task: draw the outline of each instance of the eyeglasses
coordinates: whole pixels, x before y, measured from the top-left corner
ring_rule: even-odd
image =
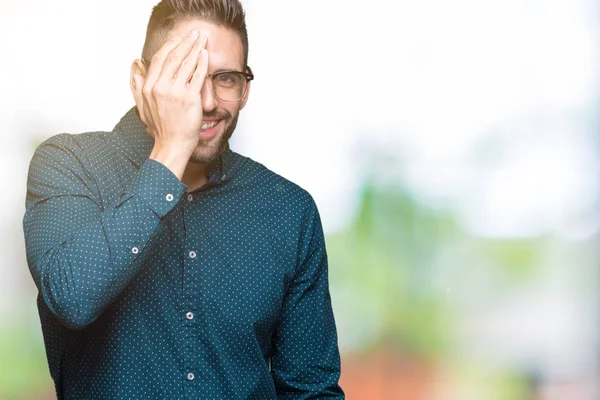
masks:
[[[225,102],[236,102],[242,99],[246,93],[249,82],[253,80],[254,76],[249,66],[245,68],[249,72],[233,71],[221,71],[211,74],[207,74],[206,78],[211,79],[213,86],[213,92],[218,99]],[[149,66],[149,63],[144,60],[142,60],[145,64]]]
[[[207,74],[207,78],[211,78],[213,85],[214,93],[217,98],[225,102],[236,102],[243,98],[246,93],[248,83],[255,78],[249,67],[246,67],[249,72],[231,71],[222,71],[211,74]]]

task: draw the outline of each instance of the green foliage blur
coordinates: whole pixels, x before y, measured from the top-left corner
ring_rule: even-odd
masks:
[[[47,399],[53,388],[48,369],[39,321],[34,319],[23,321],[16,318],[10,318],[10,325],[3,325],[0,330],[0,400],[32,400]]]

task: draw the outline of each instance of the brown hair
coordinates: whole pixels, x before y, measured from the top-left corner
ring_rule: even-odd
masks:
[[[239,0],[161,0],[153,9],[147,28],[145,41],[141,58],[149,62],[156,51],[165,43],[168,34],[180,21],[191,19],[199,19],[232,29],[240,36],[244,51],[244,67],[248,63],[248,38],[245,20],[245,13]]]

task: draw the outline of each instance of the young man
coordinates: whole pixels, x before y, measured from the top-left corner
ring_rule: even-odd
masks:
[[[149,24],[142,59],[134,61],[131,70],[131,87],[136,104],[110,132],[63,134],[50,138],[37,149],[30,165],[24,226],[28,263],[39,291],[38,305],[51,374],[55,383],[58,399],[210,399],[341,398],[339,351],[328,286],[326,250],[317,208],[308,192],[229,148],[228,140],[234,131],[239,112],[247,102],[253,76],[247,65],[248,44],[243,9],[237,0],[162,0],[154,9]]]

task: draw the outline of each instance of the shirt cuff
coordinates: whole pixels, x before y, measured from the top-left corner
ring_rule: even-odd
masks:
[[[151,159],[147,159],[142,165],[137,175],[132,183],[132,192],[142,200],[153,211],[161,218],[171,211],[180,200],[188,187],[182,183],[173,172],[161,163]]]

